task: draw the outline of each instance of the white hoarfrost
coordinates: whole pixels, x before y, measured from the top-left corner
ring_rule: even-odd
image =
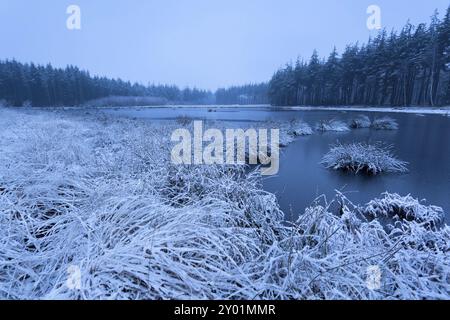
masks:
[[[441,207],[433,206],[427,206],[421,203],[419,200],[415,199],[409,195],[403,197],[397,194],[393,194],[385,193],[381,199],[375,199],[367,204],[364,209],[364,213],[369,216],[375,218],[387,218],[397,220],[405,220],[428,224],[433,227],[440,226],[444,223],[445,215]]]
[[[18,111],[0,109],[0,250],[0,299],[449,299],[449,227],[431,228],[422,222],[409,219],[400,221],[400,227],[390,232],[375,220],[369,222],[340,194],[336,200],[340,207],[339,214],[332,214],[330,203],[319,202],[307,209],[295,224],[286,225],[274,195],[261,190],[261,177],[239,166],[175,166],[170,163],[170,132],[179,125],[174,122],[163,125],[96,115],[83,115],[67,112]],[[368,286],[367,271],[376,265],[381,286]]]
[[[292,135],[297,136],[305,136],[312,135],[313,133],[313,131],[311,127],[305,122],[301,120],[295,119],[291,121],[290,124],[291,127],[289,131]]]
[[[370,128],[372,124],[370,119],[368,116],[364,115],[361,115],[349,121],[349,127],[353,129],[368,128]]]
[[[397,130],[398,128],[398,124],[395,119],[388,117],[381,117],[383,118],[378,118],[374,120],[372,124],[372,128],[378,130]]]
[[[326,121],[320,121],[320,122],[316,124],[316,130],[322,132],[332,131],[337,132],[345,132],[350,131],[350,130],[349,126],[345,123],[339,120],[330,120]]]
[[[407,172],[407,163],[396,158],[392,153],[391,148],[381,145],[373,145],[362,143],[355,143],[345,145],[339,144],[332,146],[330,151],[324,156],[321,163],[326,167],[330,169],[348,171],[359,173],[365,173],[371,175],[376,175],[385,172]]]

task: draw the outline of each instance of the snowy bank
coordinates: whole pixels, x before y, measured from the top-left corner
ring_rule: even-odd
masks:
[[[339,213],[333,212],[331,203],[319,200],[304,213],[294,225],[286,225],[275,196],[262,190],[260,175],[237,166],[175,166],[170,163],[170,132],[179,126],[174,122],[161,126],[138,120],[134,121],[98,115],[75,115],[70,113],[26,112],[0,109],[0,125],[3,130],[0,140],[0,283],[0,298],[5,299],[449,299],[449,263],[448,248],[450,231],[447,225],[431,230],[417,221],[402,220],[395,230],[387,231],[376,220],[369,222],[361,216],[360,211],[340,194],[334,202],[340,205]],[[375,266],[381,273],[380,286],[370,286],[368,272]],[[79,275],[79,283],[68,281],[72,274]]]
[[[450,106],[442,107],[438,107],[434,108],[430,107],[374,107],[319,107],[312,106],[310,107],[304,106],[297,106],[295,107],[281,107],[282,110],[312,111],[318,110],[323,111],[346,111],[365,112],[388,113],[407,113],[416,114],[416,113],[428,115],[443,115],[450,114]]]

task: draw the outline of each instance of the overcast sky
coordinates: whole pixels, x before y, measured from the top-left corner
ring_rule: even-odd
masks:
[[[400,29],[408,19],[414,24],[427,21],[436,7],[443,14],[449,4],[447,0],[277,0],[45,0],[0,0],[0,59],[13,58],[22,62],[51,63],[55,66],[76,65],[95,74],[121,78],[146,84],[150,82],[176,84],[183,87],[188,85],[211,89],[224,86],[269,80],[276,69],[299,56],[309,58],[315,47],[321,56],[327,56],[335,44],[341,53],[346,44],[358,41],[365,42],[374,31],[369,31],[366,25],[368,5],[376,4],[382,9],[382,27]],[[81,30],[70,31],[66,27],[66,8],[74,3],[81,8]]]

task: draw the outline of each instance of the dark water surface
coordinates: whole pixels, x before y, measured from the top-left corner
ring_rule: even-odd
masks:
[[[326,195],[329,200],[335,195],[335,190],[344,191],[355,204],[367,202],[386,191],[403,195],[410,194],[417,199],[426,199],[426,203],[443,207],[446,213],[450,212],[450,118],[440,115],[425,115],[391,113],[387,114],[364,112],[372,119],[386,115],[398,120],[400,130],[392,131],[379,131],[368,129],[359,129],[344,133],[316,133],[311,136],[299,138],[282,151],[279,175],[264,179],[264,188],[277,195],[281,206],[288,219],[294,219],[320,195]],[[130,117],[154,119],[172,119],[183,116],[199,119],[208,119],[226,121],[237,121],[290,120],[295,118],[302,119],[313,127],[319,120],[336,119],[346,121],[362,113],[358,112],[324,111],[280,111],[266,107],[253,107],[249,108],[237,107],[210,109],[202,107],[184,108],[164,108],[107,110],[108,113]],[[322,158],[336,142],[346,143],[359,142],[375,143],[382,142],[393,146],[394,154],[400,159],[408,162],[409,174],[384,174],[374,177],[368,177],[328,170],[319,164]],[[447,214],[447,222],[450,221],[450,215]]]

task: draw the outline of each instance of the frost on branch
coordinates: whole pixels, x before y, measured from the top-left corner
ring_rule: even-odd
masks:
[[[389,147],[385,147],[381,145],[373,145],[362,143],[354,143],[345,145],[339,144],[332,146],[331,150],[324,156],[321,162],[324,166],[330,169],[348,171],[356,173],[363,173],[371,175],[376,175],[385,172],[395,172],[400,173],[407,172],[406,162],[397,159],[392,153]]]

